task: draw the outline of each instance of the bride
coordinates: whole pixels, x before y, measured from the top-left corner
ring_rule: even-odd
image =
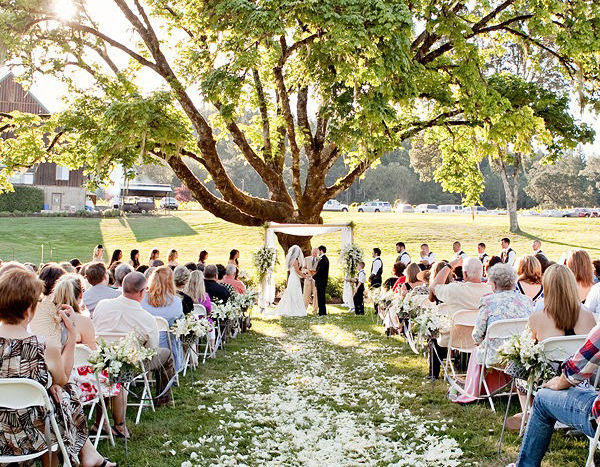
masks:
[[[295,245],[288,250],[286,257],[286,265],[289,272],[289,275],[286,289],[276,309],[271,314],[277,316],[307,316],[307,311],[304,302],[303,294],[300,279],[306,277],[301,271],[301,264],[303,264],[304,258],[301,250],[299,246]]]

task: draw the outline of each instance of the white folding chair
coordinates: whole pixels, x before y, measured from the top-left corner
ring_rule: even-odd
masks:
[[[133,381],[125,383],[124,388],[128,393],[130,390],[131,384],[136,381],[141,380],[143,387],[142,393],[139,399],[139,403],[131,402],[128,398],[127,407],[138,407],[135,424],[139,424],[143,407],[149,406],[154,413],[155,411],[154,404],[148,376],[148,372],[145,368],[143,361],[141,364],[141,373],[135,377]],[[108,343],[117,342],[121,340],[128,335],[125,333],[106,332],[102,333],[97,333],[96,337],[96,341],[103,340]]]
[[[203,363],[205,363],[206,359],[209,354],[211,344],[214,345],[215,339],[216,334],[214,328],[213,328],[206,337],[206,342],[203,355]],[[203,318],[207,317],[207,311],[204,305],[200,304],[195,304],[194,307],[193,314],[199,318]],[[192,359],[191,350],[190,348],[186,353],[185,363],[184,368],[184,375],[185,377],[188,365]],[[197,341],[196,348],[196,354],[199,358],[199,354],[198,350],[200,346],[200,340]],[[195,368],[195,365],[192,366]]]
[[[102,434],[103,427],[105,422],[109,422],[109,418],[101,388],[99,376],[96,370],[94,374],[96,386],[98,389],[98,393],[95,398],[87,401],[82,401],[82,406],[91,405],[93,408],[98,402],[100,405],[102,414],[98,426],[98,430],[94,442],[94,447],[97,448],[100,439],[108,437],[112,446],[115,445],[113,434],[111,429],[108,430],[108,436]],[[82,344],[76,344],[74,355],[74,368],[78,368],[82,366],[86,366],[90,365],[89,360],[92,350],[88,347]],[[90,413],[93,413],[93,409]]]
[[[469,310],[463,309],[455,312],[452,317],[452,325],[449,338],[448,347],[448,352],[445,364],[445,377],[447,381],[451,386],[462,394],[466,394],[463,388],[456,382],[457,375],[452,362],[452,350],[462,353],[472,353],[476,347],[472,337],[472,334],[479,311],[480,310]]]
[[[0,456],[0,464],[5,465],[13,463],[20,463],[39,458],[49,451],[53,452],[60,448],[63,458],[63,466],[67,467],[71,467],[71,463],[58,427],[54,413],[54,409],[46,390],[41,384],[34,380],[22,378],[0,378],[0,407],[12,410],[26,409],[32,407],[43,407],[47,415],[46,426],[46,432],[48,435],[53,432],[57,443],[49,444],[51,440],[47,440],[47,448],[41,451],[33,453],[21,455],[4,455]]]
[[[561,336],[548,338],[542,341],[543,349],[545,356],[551,361],[555,361],[562,362],[575,354],[584,344],[587,338],[587,335],[575,335],[573,336]],[[519,436],[523,435],[525,424],[529,410],[530,401],[533,391],[534,380],[531,376],[528,381],[527,394]]]
[[[588,456],[586,463],[586,467],[593,467],[595,466],[594,461],[594,455],[598,446],[598,444],[600,437],[600,426],[599,424],[596,430],[594,438],[589,438],[590,442]]]
[[[521,318],[517,319],[506,319],[493,322],[487,329],[485,340],[498,339],[506,340],[515,335],[520,335],[526,327],[528,322],[528,318]],[[487,363],[489,349],[489,345],[486,345],[480,376],[480,387],[483,386],[485,394],[481,396],[487,398],[490,404],[492,411],[495,412],[495,407],[492,398],[494,396],[507,395],[498,393],[494,394],[491,393],[485,379],[485,374],[487,369],[494,369],[502,371],[503,368],[492,365],[488,366]]]

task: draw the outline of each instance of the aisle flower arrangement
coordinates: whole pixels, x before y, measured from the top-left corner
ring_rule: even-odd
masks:
[[[350,244],[342,247],[340,254],[339,260],[343,267],[346,277],[355,277],[357,273],[358,262],[362,261],[363,257],[363,251],[358,245],[354,244]]]
[[[211,316],[216,319],[221,321],[232,320],[236,320],[241,317],[242,313],[241,309],[235,301],[235,299],[231,299],[226,303],[214,303],[214,305],[211,312]]]
[[[255,252],[253,259],[254,260],[254,264],[258,272],[259,280],[260,282],[269,272],[273,273],[275,266],[278,262],[277,257],[277,252],[275,248],[263,246]]]
[[[156,355],[156,350],[147,348],[142,345],[137,335],[133,331],[120,341],[108,343],[101,339],[97,350],[93,351],[90,356],[89,361],[95,371],[100,371],[107,370],[110,379],[115,382],[127,382],[132,380],[141,369],[143,361],[150,359]]]
[[[444,333],[449,331],[452,324],[450,318],[445,314],[439,312],[438,307],[431,308],[425,308],[414,318],[413,322],[414,326],[413,331],[417,334],[427,339],[433,339],[438,337],[440,333]]]
[[[201,316],[197,316],[191,313],[176,321],[171,328],[172,333],[183,341],[194,341],[198,338],[201,338],[207,335],[213,328],[213,322],[211,318]]]
[[[543,351],[543,344],[535,341],[531,330],[528,325],[521,335],[514,335],[510,338],[505,340],[497,352],[501,363],[506,365],[509,373],[517,377],[524,379],[534,378],[532,380],[544,379],[548,379],[554,376],[554,370],[550,362]]]
[[[253,289],[247,289],[245,293],[237,293],[232,295],[230,299],[233,303],[237,307],[244,312],[250,309],[256,305],[258,301],[258,292]]]

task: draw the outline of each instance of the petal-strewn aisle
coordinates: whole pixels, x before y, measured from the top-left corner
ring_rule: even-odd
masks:
[[[202,425],[177,447],[166,441],[166,448],[190,455],[181,466],[228,465],[306,465],[311,466],[356,465],[459,466],[462,453],[456,441],[445,434],[448,421],[431,418],[421,412],[412,413],[409,408],[415,395],[403,387],[409,377],[397,369],[391,372],[384,358],[402,354],[401,347],[389,343],[385,338],[367,331],[352,330],[339,314],[324,319],[313,316],[307,318],[256,320],[252,331],[259,335],[257,345],[224,352],[220,357],[239,363],[233,371],[198,380],[195,385],[200,401],[197,410],[200,419],[218,419],[218,429]],[[219,397],[219,402],[214,402],[213,396]]]

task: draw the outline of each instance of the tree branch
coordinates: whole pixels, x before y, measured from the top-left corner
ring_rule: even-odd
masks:
[[[257,69],[253,67],[253,77],[258,100],[262,124],[263,140],[263,156],[265,161],[269,160],[273,157],[271,143],[270,126],[267,103],[259,73]]]

